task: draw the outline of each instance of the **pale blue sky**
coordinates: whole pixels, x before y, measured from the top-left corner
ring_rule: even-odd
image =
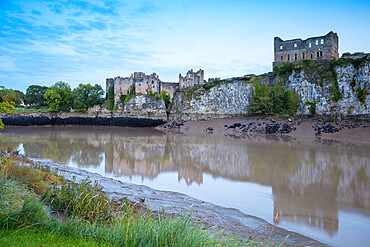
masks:
[[[270,71],[273,58],[273,37],[278,36],[283,39],[300,38],[323,35],[331,31],[339,33],[339,53],[357,51],[370,52],[370,1],[315,1],[244,1],[240,0],[156,1],[90,1],[78,0],[50,1],[46,0],[26,1],[14,1],[0,0],[0,85],[24,91],[29,85],[34,84],[49,86],[60,80],[70,83],[73,88],[80,83],[98,83],[104,86],[106,77],[128,76],[135,71],[142,71],[148,74],[155,71],[163,81],[178,81],[178,73],[185,74],[188,69],[205,69],[205,77],[219,77],[224,78],[252,73],[258,74]]]

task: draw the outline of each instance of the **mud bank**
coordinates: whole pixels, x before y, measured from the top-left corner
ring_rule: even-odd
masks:
[[[202,223],[213,232],[218,232],[224,229],[222,234],[227,235],[237,235],[244,238],[250,236],[257,241],[263,238],[270,242],[278,241],[280,242],[285,240],[286,246],[327,246],[317,241],[304,236],[272,225],[260,218],[245,214],[235,209],[229,208],[225,208],[176,192],[156,190],[146,186],[122,182],[117,180],[76,168],[65,166],[42,160],[35,159],[31,159],[31,162],[37,163],[46,168],[58,173],[68,180],[72,180],[73,176],[78,181],[89,178],[93,181],[97,181],[104,186],[103,191],[108,194],[111,198],[118,202],[120,199],[125,198],[155,212],[162,211],[169,215],[178,215],[184,212],[191,211],[193,219]]]
[[[347,144],[370,145],[370,121],[365,120],[361,121],[350,120],[330,121],[324,119],[306,118],[290,118],[284,119],[272,117],[232,117],[234,118],[191,121],[171,121],[155,128],[167,132],[189,134],[216,134],[240,138],[255,139],[260,139],[260,138],[279,141],[295,141],[305,143],[321,143],[334,144],[336,143]]]
[[[106,126],[136,127],[154,127],[165,123],[166,119],[162,116],[157,116],[155,113],[151,114],[140,115],[127,113],[99,112],[79,112],[61,113],[50,112],[46,113],[36,113],[24,114],[10,115],[2,118],[3,124],[11,126],[20,126],[53,125],[83,125]]]

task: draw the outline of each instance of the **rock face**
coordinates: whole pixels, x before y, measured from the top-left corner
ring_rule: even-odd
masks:
[[[291,73],[282,76],[272,73],[256,77],[252,82],[238,81],[231,81],[217,85],[209,90],[206,90],[202,87],[197,87],[181,90],[175,94],[169,119],[180,120],[197,120],[215,118],[225,118],[248,113],[248,107],[253,97],[253,83],[257,82],[264,83],[271,86],[277,83],[282,83],[288,89],[298,93],[301,99],[301,103],[299,108],[297,114],[310,114],[310,107],[305,103],[316,101],[316,113],[322,115],[339,115],[343,117],[352,117],[354,116],[369,119],[370,111],[370,94],[365,95],[365,101],[361,102],[358,96],[358,89],[370,91],[370,56],[363,60],[341,60],[336,64],[324,64],[316,65],[306,68],[301,67],[293,70]],[[336,87],[342,97],[337,101],[333,100],[333,92]]]
[[[156,99],[155,97],[151,96],[142,95],[140,96],[134,96],[125,104],[123,108],[124,112],[137,112],[139,113],[154,112],[158,114],[162,114],[166,115],[166,109],[165,104],[163,99]]]
[[[247,109],[253,89],[252,84],[241,81],[230,83],[222,83],[206,91],[203,87],[197,87],[183,90],[179,92],[174,96],[172,110],[171,108],[170,119],[175,119],[194,120],[215,118],[222,117],[228,117],[245,114],[248,110]]]
[[[332,85],[325,83],[321,86],[318,78],[314,78],[304,70],[303,70],[298,73],[294,71],[290,76],[286,84],[288,89],[295,91],[301,96],[301,105],[299,109],[299,113],[304,114],[310,114],[309,106],[305,105],[306,100],[310,102],[317,100],[316,108],[316,112],[323,115],[327,114],[354,115],[365,115],[370,114],[370,95],[367,95],[365,102],[361,103],[357,96],[357,88],[360,87],[362,89],[367,88],[370,92],[370,67],[369,63],[367,63],[357,69],[351,64],[347,64],[343,66],[336,66],[335,69],[337,76],[338,87],[342,97],[338,102],[331,101],[332,93]]]

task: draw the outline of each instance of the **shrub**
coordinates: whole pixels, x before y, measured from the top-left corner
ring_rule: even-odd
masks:
[[[300,99],[298,94],[290,90],[285,89],[282,85],[276,85],[271,88],[269,88],[267,84],[261,84],[258,82],[254,84],[254,89],[253,98],[248,108],[253,115],[270,114],[289,114],[291,115],[296,113],[300,104]]]
[[[357,88],[356,93],[357,91],[357,97],[362,104],[364,104],[366,100],[366,98],[369,93],[368,89],[366,88],[361,89],[360,84]]]
[[[318,101],[314,100],[311,102],[307,101],[306,100],[305,105],[310,106],[309,111],[310,109],[310,114],[315,115],[316,113],[316,106],[317,102]]]

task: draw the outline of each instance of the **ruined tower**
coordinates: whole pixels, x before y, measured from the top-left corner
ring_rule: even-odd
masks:
[[[305,40],[300,39],[284,40],[278,37],[274,37],[274,58],[273,67],[281,65],[285,63],[290,63],[299,62],[303,60],[313,60],[319,62],[323,62],[333,60],[339,58],[338,47],[338,38],[337,33],[330,32],[324,36],[312,37],[308,38]]]

